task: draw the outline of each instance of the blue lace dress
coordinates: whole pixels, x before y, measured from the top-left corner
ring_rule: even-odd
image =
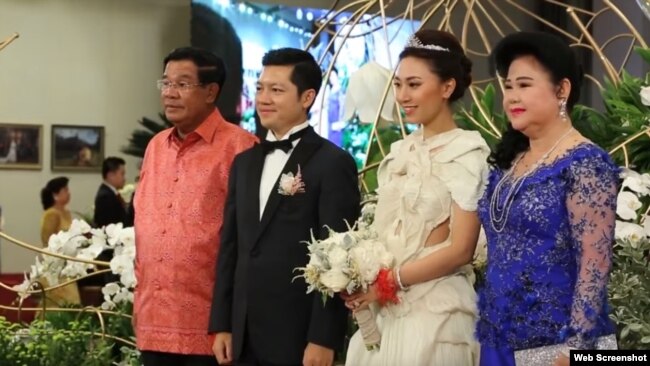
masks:
[[[589,349],[597,337],[614,333],[614,328],[608,318],[607,297],[607,283],[611,264],[619,170],[604,150],[590,143],[583,143],[572,148],[553,162],[542,166],[528,176],[514,195],[505,224],[495,225],[491,211],[491,202],[497,185],[505,173],[498,168],[491,171],[486,191],[479,203],[479,215],[487,236],[488,256],[485,286],[479,290],[479,321],[477,325],[477,336],[481,344],[481,366],[502,366],[515,365],[513,351],[563,343],[570,347]],[[496,198],[501,209],[514,179],[509,178]]]

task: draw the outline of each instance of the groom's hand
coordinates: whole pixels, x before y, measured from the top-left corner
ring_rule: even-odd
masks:
[[[303,366],[332,366],[334,358],[334,350],[324,347],[318,345],[313,343],[308,343],[304,353],[303,362]]]
[[[219,364],[224,365],[232,363],[232,334],[228,332],[221,332],[216,334],[215,339],[212,346],[212,350],[216,357]]]

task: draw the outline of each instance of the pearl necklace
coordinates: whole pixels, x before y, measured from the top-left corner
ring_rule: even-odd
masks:
[[[499,205],[500,199],[503,193],[505,182],[514,175],[514,171],[518,164],[525,154],[521,154],[515,161],[511,167],[502,177],[497,184],[492,194],[490,201],[490,220],[492,228],[495,232],[500,233],[504,230],[508,219],[510,209],[514,201],[514,198],[525,181],[550,155],[569,134],[574,130],[572,126],[556,142],[532,167],[519,177],[514,180],[510,188],[507,192],[503,201],[503,205]]]

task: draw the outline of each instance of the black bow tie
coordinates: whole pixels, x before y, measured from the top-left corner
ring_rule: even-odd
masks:
[[[280,149],[286,153],[288,153],[293,147],[293,141],[300,138],[304,135],[308,128],[305,128],[301,130],[294,133],[290,135],[288,139],[277,141],[271,141],[265,140],[261,142],[261,146],[265,154],[267,154],[277,149]]]

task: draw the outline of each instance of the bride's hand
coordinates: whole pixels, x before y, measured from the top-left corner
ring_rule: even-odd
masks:
[[[359,310],[368,307],[372,302],[377,301],[378,297],[375,283],[369,287],[367,292],[359,291],[352,294],[342,293],[341,296],[345,301],[345,304],[347,308],[353,311]]]

